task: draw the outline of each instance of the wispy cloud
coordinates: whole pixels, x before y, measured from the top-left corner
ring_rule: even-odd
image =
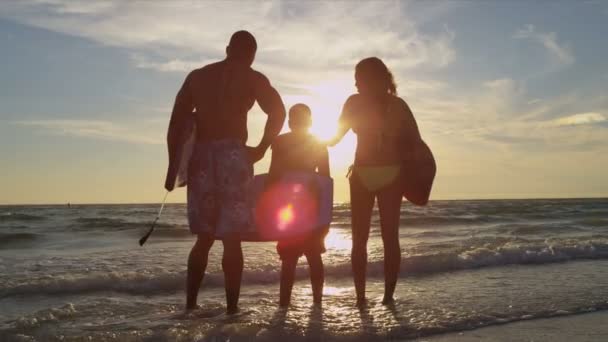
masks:
[[[199,68],[203,65],[208,64],[214,60],[192,60],[174,59],[163,61],[152,61],[141,55],[133,54],[131,57],[136,67],[144,69],[151,69],[164,72],[187,72],[194,69]]]
[[[516,32],[513,37],[517,39],[528,39],[540,43],[551,55],[556,61],[563,65],[568,65],[574,63],[575,58],[570,47],[565,44],[558,42],[557,34],[554,32],[549,32],[547,33],[538,31],[534,25],[528,24]]]
[[[99,120],[90,120],[65,119],[61,120],[32,120],[15,122],[15,124],[25,126],[36,127],[46,133],[57,135],[63,135],[110,141],[114,141],[144,144],[162,144],[164,143],[159,134],[152,134],[148,135],[142,134],[141,128],[134,125],[120,124],[114,122]]]
[[[593,124],[603,122],[607,120],[605,116],[600,113],[594,112],[589,112],[585,113],[581,113],[563,117],[557,119],[552,122],[558,126],[567,126],[578,125]]]

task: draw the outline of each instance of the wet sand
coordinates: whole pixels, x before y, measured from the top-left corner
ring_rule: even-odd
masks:
[[[499,342],[537,341],[566,342],[576,341],[585,342],[608,341],[608,311],[601,311],[592,313],[558,317],[552,318],[521,321],[495,326],[491,326],[473,330],[456,333],[451,333],[423,338],[416,341],[440,342],[496,341]]]

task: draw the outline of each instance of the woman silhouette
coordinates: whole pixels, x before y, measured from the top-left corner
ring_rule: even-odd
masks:
[[[381,232],[384,248],[384,269],[385,283],[384,304],[391,304],[400,268],[401,254],[399,240],[400,211],[403,193],[403,180],[401,176],[401,165],[411,154],[420,136],[416,122],[406,102],[397,96],[396,87],[391,73],[385,64],[378,58],[372,57],[361,61],[356,65],[355,77],[358,94],[351,95],[345,103],[339,121],[339,128],[336,136],[329,144],[333,146],[338,143],[351,128],[356,135],[357,141],[354,164],[349,173],[352,227],[352,265],[358,305],[364,304],[367,261],[367,243],[369,235],[372,211],[376,197],[378,202]]]

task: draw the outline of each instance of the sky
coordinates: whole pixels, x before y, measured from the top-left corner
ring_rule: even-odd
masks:
[[[271,2],[102,1],[46,0],[0,2],[0,189],[0,204],[33,203],[151,203],[161,201],[167,161],[166,131],[175,95],[189,71],[224,58],[228,38],[236,30],[247,29],[257,37],[258,51],[253,67],[268,76],[288,107],[302,101],[313,109],[313,133],[325,139],[333,133],[344,100],[354,92],[354,65],[370,55],[382,58],[395,75],[399,95],[410,105],[425,140],[434,152],[438,167],[432,199],[459,199],[583,197],[608,197],[608,43],[608,3],[601,1],[347,1]],[[347,202],[349,197],[345,173],[353,158],[355,137],[351,134],[329,152],[337,202]],[[250,145],[258,144],[266,117],[256,105],[249,115]],[[169,197],[169,202],[185,202],[185,189],[177,189]],[[256,167],[256,173],[264,173],[268,167],[270,152]]]

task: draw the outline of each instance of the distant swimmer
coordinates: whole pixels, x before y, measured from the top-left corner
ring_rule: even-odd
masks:
[[[191,232],[197,235],[197,240],[190,253],[188,261],[186,309],[197,308],[197,296],[205,273],[209,251],[216,238],[222,240],[224,247],[222,263],[225,279],[225,286],[228,314],[237,312],[243,266],[243,257],[240,237],[254,229],[251,207],[253,164],[263,158],[266,151],[282,128],[285,118],[285,110],[281,97],[263,74],[251,68],[258,46],[253,35],[246,31],[239,31],[233,34],[226,49],[226,59],[189,72],[176,98],[169,126],[167,140],[170,162],[165,188],[170,191],[174,188],[177,169],[175,159],[181,140],[179,127],[194,113],[196,125],[196,141],[189,164],[187,179],[188,220]],[[245,146],[248,137],[247,114],[256,101],[268,117],[261,142],[255,147]]]

